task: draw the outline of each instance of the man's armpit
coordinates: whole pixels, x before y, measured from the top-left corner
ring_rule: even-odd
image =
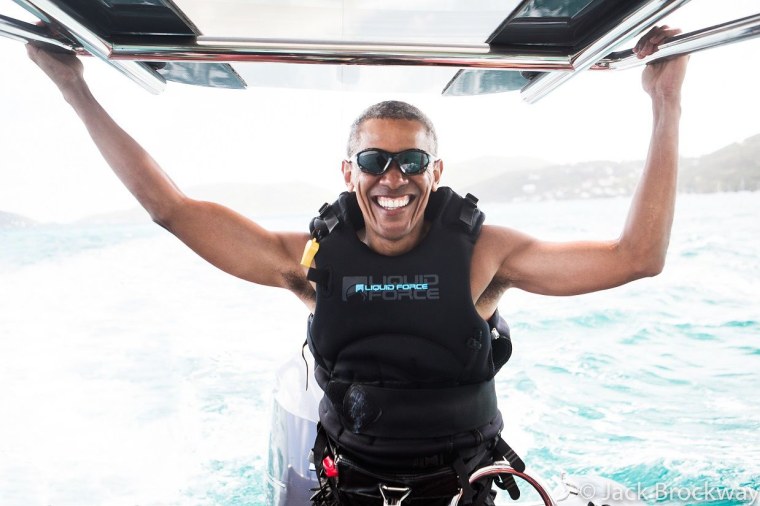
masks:
[[[494,278],[479,297],[477,302],[477,306],[497,306],[499,301],[504,293],[511,285],[508,279]]]
[[[285,283],[285,287],[299,297],[303,302],[315,302],[316,298],[316,294],[314,289],[306,277],[303,272],[289,271],[282,274]]]

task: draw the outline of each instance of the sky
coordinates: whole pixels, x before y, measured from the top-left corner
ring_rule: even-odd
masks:
[[[584,72],[536,104],[524,104],[517,93],[470,97],[253,88],[244,91],[214,90],[169,83],[165,92],[154,97],[95,58],[85,60],[85,74],[96,96],[120,124],[147,148],[182,189],[214,182],[269,183],[305,181],[339,192],[342,188],[340,169],[348,127],[355,116],[368,105],[386,99],[404,99],[422,108],[436,123],[441,146],[440,155],[453,171],[457,162],[482,156],[533,157],[560,164],[592,160],[642,160],[646,154],[651,125],[650,102],[640,86],[640,68],[619,72]],[[0,37],[0,211],[13,212],[42,221],[72,221],[88,215],[133,207],[133,200],[107,168],[77,118],[55,88],[27,58],[22,44]],[[681,155],[697,157],[760,133],[760,71],[758,64],[760,38],[692,55],[684,88],[682,106]],[[716,14],[714,0],[694,0],[666,21],[687,31],[760,12],[758,0],[725,0]],[[0,4],[0,14],[13,15],[17,12]]]

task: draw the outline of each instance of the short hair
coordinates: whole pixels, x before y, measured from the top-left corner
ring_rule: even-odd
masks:
[[[430,140],[431,155],[437,155],[438,145],[437,135],[432,121],[418,108],[408,103],[401,101],[390,100],[381,102],[373,105],[364,110],[351,125],[347,146],[347,157],[352,157],[358,149],[359,141],[359,134],[361,127],[365,121],[372,119],[387,119],[416,121],[423,125]]]

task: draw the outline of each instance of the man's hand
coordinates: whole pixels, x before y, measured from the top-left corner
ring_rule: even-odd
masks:
[[[80,60],[72,53],[50,51],[28,43],[26,47],[30,59],[41,68],[56,85],[60,90],[65,95],[68,90],[75,88],[84,84],[83,70],[83,66]]]
[[[680,99],[680,94],[688,60],[688,56],[684,55],[648,64],[642,75],[642,85],[644,89],[654,100],[663,99]],[[642,59],[656,52],[663,41],[680,33],[682,30],[665,25],[653,28],[641,38],[633,49],[638,58]]]

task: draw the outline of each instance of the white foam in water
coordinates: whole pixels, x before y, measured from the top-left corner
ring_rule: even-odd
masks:
[[[34,260],[36,252],[16,252],[0,269],[0,506],[136,505],[264,505],[263,489],[273,373],[282,361],[300,352],[308,312],[287,292],[245,283],[210,267],[163,230],[63,253],[51,247],[44,257]],[[753,400],[760,385],[760,324],[757,317],[759,233],[757,194],[681,196],[667,267],[662,275],[615,290],[574,298],[550,298],[510,291],[500,309],[512,325],[515,353],[497,380],[508,439],[533,469],[552,479],[561,473],[606,475],[633,487],[666,481],[673,486],[715,485],[758,488],[760,409]],[[487,206],[488,222],[508,224],[545,238],[613,237],[625,216],[625,200]],[[10,234],[0,238],[4,247],[16,248]],[[307,219],[288,222],[288,229],[298,229]],[[93,233],[79,227],[74,234]]]

